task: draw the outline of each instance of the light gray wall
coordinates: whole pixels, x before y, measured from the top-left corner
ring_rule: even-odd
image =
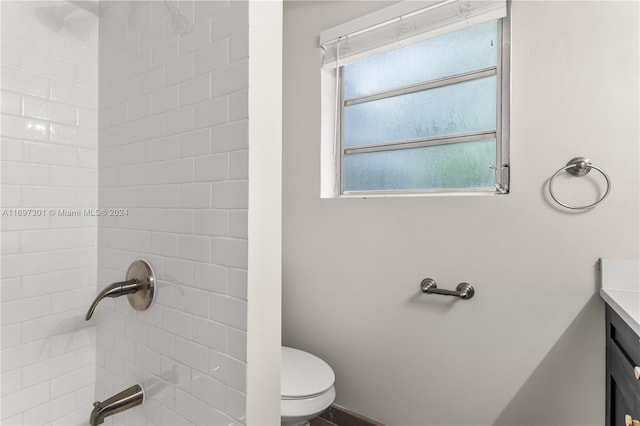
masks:
[[[512,79],[511,138],[512,192],[508,196],[347,199],[319,199],[320,71],[321,54],[316,41],[320,31],[387,4],[378,2],[285,2],[284,39],[283,256],[283,344],[305,349],[325,359],[336,370],[337,403],[388,424],[437,425],[601,425],[604,421],[604,306],[597,294],[597,261],[599,257],[638,258],[639,207],[638,142],[638,4],[634,2],[515,2],[512,7]],[[614,187],[608,199],[592,211],[572,215],[550,204],[543,188],[548,178],[572,157],[586,155],[610,174]],[[445,289],[465,280],[473,284],[478,292],[471,302],[417,294],[420,280],[432,276]],[[559,190],[573,201],[591,201],[598,176],[559,181]]]

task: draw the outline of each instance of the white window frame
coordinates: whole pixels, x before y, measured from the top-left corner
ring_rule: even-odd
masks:
[[[510,85],[510,5],[507,1],[507,15],[497,20],[498,35],[497,48],[497,63],[494,67],[446,77],[365,97],[344,102],[342,91],[343,87],[342,72],[344,65],[337,62],[335,68],[322,71],[322,82],[323,92],[322,101],[321,198],[356,198],[402,196],[455,195],[499,195],[508,194],[510,190],[509,135]],[[411,93],[493,75],[496,75],[496,131],[437,137],[352,148],[344,148],[343,143],[343,115],[345,106],[378,98],[382,99],[407,93]],[[344,153],[377,152],[391,150],[423,147],[481,140],[489,138],[496,138],[496,155],[495,164],[486,165],[494,170],[495,178],[495,189],[482,188],[478,189],[463,188],[457,189],[433,189],[344,191]],[[452,31],[439,31],[437,35],[461,30],[455,27]]]

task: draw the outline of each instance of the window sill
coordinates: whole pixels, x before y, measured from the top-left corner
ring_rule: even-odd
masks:
[[[378,191],[374,192],[352,192],[343,194],[333,197],[321,197],[324,198],[357,199],[376,198],[391,198],[422,197],[446,197],[469,196],[483,196],[508,195],[508,192],[504,193],[498,191],[484,190],[449,190],[437,191],[422,191],[418,192],[414,191],[400,192],[395,191],[391,192]]]

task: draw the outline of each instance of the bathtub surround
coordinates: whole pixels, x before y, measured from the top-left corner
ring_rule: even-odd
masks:
[[[90,216],[68,216],[83,209],[95,209],[97,205],[97,107],[98,83],[97,60],[98,36],[97,17],[86,10],[75,8],[70,14],[77,24],[82,24],[82,39],[66,27],[53,34],[34,12],[43,3],[18,1],[1,1],[0,96],[2,100],[0,123],[1,137],[1,206],[3,213],[0,222],[2,246],[0,263],[2,283],[1,375],[2,409],[0,423],[4,425],[79,424],[87,420],[87,408],[91,406],[95,379],[95,328],[87,326],[83,318],[89,299],[95,295],[97,248],[97,218]]]
[[[245,415],[247,234],[246,229],[248,176],[247,89],[247,3],[217,4],[225,7],[201,9],[193,1],[183,14],[193,25],[193,31],[177,35],[170,26],[172,18],[163,2],[121,2],[101,3],[100,60],[101,83],[100,92],[100,207],[115,206],[129,209],[128,217],[102,217],[99,223],[98,260],[99,283],[121,281],[129,262],[142,257],[154,267],[157,278],[157,293],[154,305],[144,312],[134,312],[124,299],[105,300],[96,312],[98,349],[96,399],[102,400],[137,382],[151,390],[140,409],[127,411],[113,417],[112,424],[225,424],[243,421]],[[217,35],[223,21],[228,25]]]
[[[316,40],[321,31],[389,4],[378,2],[321,2],[294,1],[285,3],[284,39],[283,248],[283,343],[318,355],[336,370],[337,404],[386,424],[443,425],[600,425],[604,424],[605,386],[604,308],[598,293],[597,262],[600,257],[639,259],[640,178],[638,171],[639,57],[638,2],[512,2],[511,194],[498,197],[429,197],[378,199],[320,199],[320,70],[322,55]],[[590,211],[574,215],[558,208],[546,195],[546,181],[567,159],[585,155],[611,175],[613,189],[605,201]],[[424,277],[433,277],[442,288],[454,288],[459,282],[470,282],[477,292],[469,301],[420,294],[419,285]],[[592,199],[579,197],[599,176],[559,180],[558,191],[575,191],[576,205]]]
[[[68,13],[61,29],[39,22],[32,10],[42,3],[2,1],[2,207],[61,208],[57,217],[2,217],[2,424],[87,424],[93,401],[105,399],[139,382],[146,390],[143,405],[105,419],[105,424],[233,424],[279,423],[281,180],[280,175],[281,107],[280,71],[282,6],[280,2],[179,1],[176,13],[163,1],[102,1],[93,37],[83,45],[72,27],[84,11]],[[149,261],[157,279],[156,300],[146,311],[133,311],[125,297],[101,301],[90,321],[84,321],[87,310],[101,288],[124,279],[127,266],[135,259]],[[117,211],[101,217],[73,213],[79,209],[97,208]]]
[[[250,255],[249,240],[254,244],[255,283],[278,298],[279,269],[259,263],[264,244],[279,227],[248,240],[250,230],[259,231],[267,222],[273,228],[274,220],[262,214],[266,211],[279,220],[279,211],[267,206],[265,197],[274,197],[274,177],[267,177],[265,160],[250,162],[252,147],[261,159],[265,150],[279,153],[271,137],[280,125],[265,130],[261,115],[267,108],[251,113],[249,100],[260,97],[266,83],[249,74],[251,61],[258,63],[253,70],[260,71],[261,58],[250,58],[250,40],[256,41],[260,31],[249,25],[250,9],[260,5],[243,1],[221,2],[212,1],[180,2],[180,12],[192,26],[191,32],[175,33],[171,24],[173,18],[161,2],[101,2],[100,53],[100,207],[127,207],[129,216],[100,218],[98,248],[99,282],[104,283],[121,280],[127,265],[138,257],[150,261],[157,275],[156,302],[145,312],[134,312],[123,298],[104,301],[98,312],[98,351],[96,397],[101,400],[139,381],[149,391],[142,407],[115,416],[114,424],[244,424],[247,413],[247,344]],[[263,331],[280,329],[274,320],[261,324]],[[280,42],[271,46],[257,45],[268,54],[280,49]],[[279,265],[279,249],[264,258]],[[279,331],[275,341],[265,344],[266,353],[279,342]],[[250,174],[257,176],[255,188],[250,188]],[[255,370],[256,380],[264,373]],[[268,2],[272,9],[279,3]],[[258,225],[250,229],[251,220]],[[279,313],[279,297],[275,306]]]

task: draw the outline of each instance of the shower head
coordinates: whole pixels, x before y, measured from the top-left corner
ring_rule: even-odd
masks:
[[[57,5],[43,6],[35,8],[34,13],[39,20],[49,28],[52,32],[59,32],[64,26],[67,15],[77,9],[77,7],[71,4],[66,4],[62,5]]]
[[[83,9],[93,15],[98,16],[98,6],[94,1],[84,0],[71,0],[67,2],[59,2],[60,4],[55,4],[37,7],[34,9],[34,13],[39,20],[48,28],[53,32],[57,32],[61,31],[69,14],[79,9]]]
[[[164,0],[165,5],[169,11],[171,16],[171,25],[172,29],[175,33],[183,35],[191,32],[193,28],[191,24],[187,18],[182,14],[178,8],[172,1],[168,0]]]
[[[179,12],[173,11],[171,14],[171,25],[174,32],[178,34],[186,34],[191,32],[192,28],[190,23],[186,17]]]

